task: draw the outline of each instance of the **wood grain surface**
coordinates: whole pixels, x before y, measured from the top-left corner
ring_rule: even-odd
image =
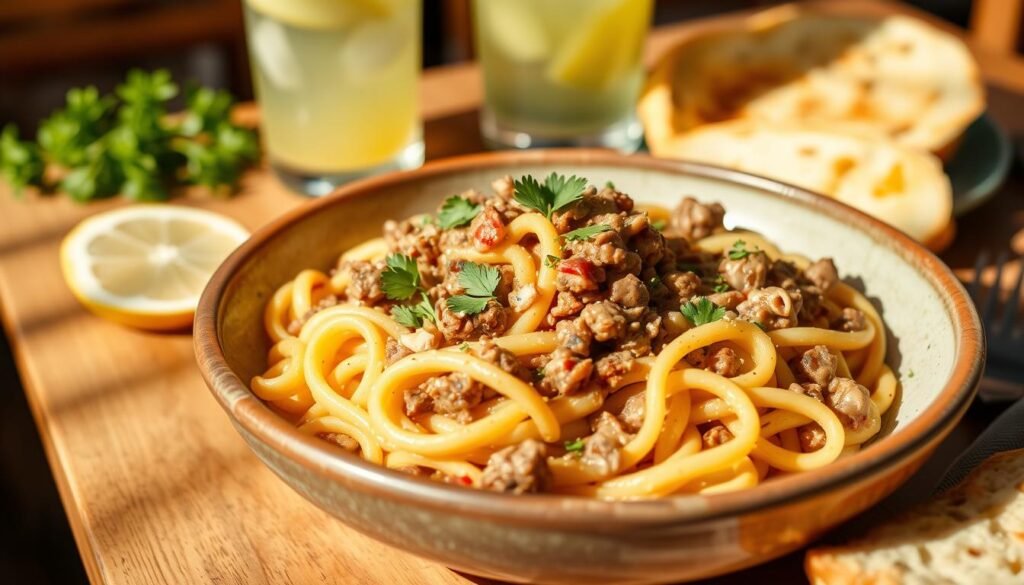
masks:
[[[91,316],[76,303],[59,274],[58,247],[62,236],[82,218],[123,203],[114,201],[79,206],[65,198],[30,195],[18,199],[0,185],[0,308],[40,433],[89,576],[94,583],[129,584],[241,583],[252,584],[358,583],[431,584],[485,583],[379,544],[351,531],[292,492],[249,452],[207,390],[195,366],[189,334],[153,334],[130,330]],[[428,71],[420,84],[429,159],[481,149],[476,119],[481,93],[478,70],[472,64]],[[263,169],[245,175],[240,195],[230,200],[213,200],[191,192],[176,202],[221,211],[253,229],[306,200],[285,190]],[[987,80],[1004,100],[996,116],[1007,125],[1024,126],[1024,63],[1009,57],[980,55]],[[971,226],[1017,213],[1009,229],[1022,230],[1019,204],[1007,193],[969,218]],[[711,24],[705,22],[657,30],[650,39],[649,59],[677,39]],[[799,567],[791,562],[747,574],[747,579],[784,575],[799,580]],[[957,243],[952,259],[968,258],[984,242],[973,233]],[[243,107],[238,115],[251,121],[258,115],[253,107]]]

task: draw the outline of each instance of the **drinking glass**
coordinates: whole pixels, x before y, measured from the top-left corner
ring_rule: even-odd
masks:
[[[488,146],[495,148],[521,148],[555,146],[601,146],[631,153],[642,141],[642,131],[634,109],[644,76],[641,59],[644,41],[651,19],[653,0],[473,0],[476,42],[484,79],[485,102],[481,117],[481,131]]]
[[[272,171],[290,188],[314,196],[326,194],[347,181],[386,171],[421,166],[424,152],[417,101],[420,64],[421,0],[243,0],[247,37],[257,99],[262,110],[262,137]]]

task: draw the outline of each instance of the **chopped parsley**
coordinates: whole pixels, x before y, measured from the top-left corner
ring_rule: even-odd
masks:
[[[698,297],[681,306],[681,312],[693,325],[698,326],[707,324],[721,319],[725,316],[726,310],[716,305],[705,297]]]
[[[651,227],[655,230],[662,233],[667,226],[667,221],[663,219],[659,219],[651,222]]]
[[[551,172],[542,185],[530,175],[523,176],[521,180],[514,181],[514,199],[523,206],[543,214],[550,220],[553,212],[557,211],[582,198],[583,192],[586,185],[586,179],[574,176],[567,177]]]
[[[759,252],[759,249],[748,250],[745,241],[741,240],[737,240],[733,244],[732,248],[728,252],[729,259],[736,260],[742,259],[753,253]]]
[[[731,288],[729,284],[725,280],[723,275],[720,274],[716,276],[713,282],[713,289],[715,293],[723,293],[729,291]]]
[[[582,454],[585,445],[585,441],[581,437],[573,440],[563,442],[565,450],[569,453]]]
[[[567,241],[579,241],[588,239],[598,234],[612,230],[611,226],[603,224],[595,224],[570,231],[562,236]]]
[[[399,254],[391,254],[386,259],[387,266],[381,275],[381,282],[383,291],[388,298],[394,300],[409,300],[420,288],[420,276],[416,261],[407,255]]]
[[[430,225],[434,223],[434,218],[428,214],[424,214],[420,220],[420,226],[423,227]]]
[[[907,377],[909,378],[913,378],[915,375],[914,371],[912,369],[908,371]]]
[[[474,204],[459,195],[454,195],[447,198],[443,204],[438,215],[438,221],[440,226],[444,229],[449,229],[461,226],[470,223],[473,219],[481,210],[482,206],[478,204]]]
[[[494,293],[500,281],[500,273],[498,269],[493,267],[464,261],[461,266],[458,281],[461,287],[466,290],[466,294],[456,295],[447,299],[447,306],[452,311],[465,314],[476,314],[482,312],[489,301],[495,298]]]
[[[767,326],[763,323],[759,321],[753,321],[753,324],[757,326],[760,329],[765,332],[767,332]]]
[[[545,372],[544,367],[537,367],[533,372],[533,377],[534,381],[539,381],[543,380],[545,376]]]
[[[467,352],[470,350],[470,346],[468,342],[464,342],[458,346],[458,349],[463,352]]]
[[[433,306],[430,302],[425,292],[420,291],[420,301],[413,305],[397,305],[391,308],[391,313],[396,322],[406,327],[415,329],[423,326],[425,321],[429,321],[437,323],[437,317]]]
[[[551,255],[547,255],[544,260],[544,265],[549,268],[554,268],[561,262],[561,258],[557,256]]]
[[[614,190],[616,189],[615,183],[609,180],[605,182],[605,187],[609,189]]]

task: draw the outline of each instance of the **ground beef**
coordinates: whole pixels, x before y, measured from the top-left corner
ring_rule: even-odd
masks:
[[[766,329],[771,330],[796,326],[798,321],[797,310],[789,292],[782,288],[773,286],[755,290],[750,292],[746,300],[737,307],[737,311],[742,318],[763,325]]]
[[[733,439],[734,435],[721,423],[715,423],[702,433],[702,445],[703,449],[708,449],[719,446]]]
[[[519,444],[504,448],[491,455],[482,475],[482,487],[496,491],[517,494],[545,492],[551,485],[551,473],[548,467],[546,446],[538,440],[528,439]]]
[[[598,359],[595,364],[598,379],[604,385],[612,388],[617,387],[624,377],[632,370],[635,365],[636,360],[633,354],[629,351],[619,351],[610,353]]]
[[[586,305],[582,311],[581,316],[585,324],[591,331],[595,340],[601,342],[623,338],[626,331],[627,321],[622,309],[618,304],[608,301],[603,301]]]
[[[738,291],[745,293],[764,287],[769,269],[769,261],[767,255],[763,252],[753,252],[740,259],[732,259],[727,256],[722,259],[719,265],[718,270],[727,285]]]
[[[610,300],[624,307],[640,307],[647,306],[650,301],[650,295],[648,289],[636,275],[628,274],[612,282]]]
[[[735,377],[740,373],[741,363],[738,355],[732,348],[724,346],[713,349],[706,355],[704,368],[708,370],[725,377]]]
[[[475,351],[476,355],[482,359],[497,366],[507,372],[526,382],[532,382],[533,374],[518,358],[514,353],[502,348],[489,339],[484,338]]]
[[[742,293],[737,291],[724,291],[726,292],[714,293],[707,295],[708,300],[716,305],[731,311],[736,311],[739,306],[747,297]]]
[[[319,433],[318,436],[323,439],[333,443],[345,450],[354,453],[359,451],[360,447],[359,443],[351,437],[342,433]]]
[[[629,247],[640,259],[642,265],[655,265],[663,258],[666,252],[665,238],[661,233],[649,227],[629,240]]]
[[[842,310],[840,317],[830,324],[831,328],[842,331],[850,332],[863,330],[867,328],[867,323],[866,318],[863,312],[854,308],[847,307]]]
[[[614,271],[620,273],[639,273],[642,262],[640,257],[636,252],[626,249],[620,236],[614,231],[606,231],[587,239],[568,242],[566,248],[570,253],[572,258],[583,260],[606,271]]]
[[[691,271],[674,271],[662,275],[660,279],[662,283],[674,297],[670,302],[677,305],[682,305],[693,297],[697,295],[701,288],[703,283],[699,275]]]
[[[866,422],[871,412],[871,400],[869,390],[852,379],[840,377],[835,377],[829,385],[825,403],[835,412],[844,426],[852,430],[857,430]]]
[[[565,291],[575,293],[582,293],[586,291],[596,291],[605,280],[606,276],[604,269],[580,257],[572,257],[561,261],[557,266],[556,287],[559,291]]]
[[[722,229],[725,210],[719,203],[702,204],[692,197],[686,197],[671,213],[671,226],[673,230],[692,242],[706,237]]]
[[[617,472],[621,465],[621,447],[628,443],[630,436],[626,433],[618,419],[609,412],[602,412],[593,424],[594,433],[585,440],[581,461],[585,467],[601,477],[607,477]]]
[[[339,301],[336,295],[330,294],[321,299],[309,310],[303,315],[298,318],[291,321],[287,327],[287,332],[291,335],[298,336],[304,324],[317,313],[325,309],[337,305]]]
[[[661,328],[661,317],[657,312],[643,307],[622,310],[627,320],[626,333],[618,347],[622,350],[629,351],[634,357],[641,357],[651,354],[653,350],[653,341],[659,336]]]
[[[824,447],[827,439],[826,435],[822,427],[816,421],[798,428],[798,432],[801,448],[803,452],[814,452]]]
[[[467,423],[472,420],[469,410],[481,403],[483,395],[483,387],[461,371],[449,374],[433,377],[416,387],[406,391],[404,395],[406,414],[410,416],[430,412],[447,415],[462,423]]]
[[[393,338],[389,337],[385,345],[385,359],[388,366],[413,353],[410,349]]]
[[[501,335],[506,329],[508,317],[506,308],[493,299],[488,302],[483,311],[477,314],[469,315],[450,310],[444,298],[434,306],[438,317],[440,331],[449,343],[465,341],[475,339],[485,335],[493,337]]]
[[[807,383],[813,383],[826,388],[835,376],[838,363],[836,356],[831,353],[825,345],[817,345],[807,350],[792,364],[791,368],[799,381]]]
[[[582,389],[590,379],[594,366],[592,359],[581,359],[565,348],[559,348],[554,351],[550,361],[543,367],[543,377],[539,385],[542,392],[549,396],[561,396],[570,395]]]
[[[810,264],[804,271],[804,276],[814,284],[817,288],[826,293],[837,283],[839,279],[837,270],[831,258],[822,258]]]
[[[473,219],[470,224],[469,229],[475,249],[481,252],[489,252],[499,245],[504,240],[506,233],[505,225],[501,215],[492,205],[486,205]]]
[[[549,311],[549,320],[554,319],[561,319],[578,315],[582,310],[584,306],[584,302],[574,293],[563,291],[556,294],[555,302]]]
[[[624,429],[631,433],[637,433],[642,426],[645,414],[646,404],[645,406],[646,395],[643,391],[635,394],[627,399],[618,417],[621,422]]]
[[[820,385],[813,383],[806,383],[802,384],[796,383],[791,383],[788,389],[796,393],[811,397],[820,402],[824,402],[824,395],[822,387]]]
[[[340,269],[349,272],[351,279],[345,290],[345,294],[348,300],[368,305],[372,305],[384,299],[384,295],[381,285],[381,276],[386,264],[382,261],[373,262],[363,261],[351,261],[343,264]]]
[[[556,336],[559,346],[567,349],[575,355],[584,356],[589,356],[593,337],[591,330],[586,326],[582,318],[578,318],[571,320],[565,320],[561,321],[556,324]]]
[[[390,251],[407,255],[417,260],[421,273],[428,282],[433,282],[440,279],[440,272],[438,264],[442,249],[441,245],[442,233],[439,227],[432,222],[426,221],[419,217],[399,222],[389,220],[384,223],[383,230],[384,238]]]

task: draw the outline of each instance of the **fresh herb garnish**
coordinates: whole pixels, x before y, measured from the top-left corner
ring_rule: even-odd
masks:
[[[738,240],[733,243],[732,247],[728,252],[729,259],[738,260],[745,258],[749,255],[758,252],[758,249],[748,250],[745,241],[741,240]]]
[[[565,233],[562,237],[567,241],[580,241],[588,239],[600,233],[603,233],[612,230],[611,226],[603,224],[597,224],[593,225],[587,226]]]
[[[41,123],[37,135],[38,144],[19,141],[12,125],[0,137],[0,172],[16,190],[28,185],[48,190],[58,186],[46,180],[50,174],[44,172],[47,162],[59,170],[53,176],[61,176],[59,187],[74,200],[85,201],[121,194],[133,200],[161,200],[169,197],[169,188],[179,184],[201,185],[216,193],[226,193],[234,188],[243,168],[258,157],[255,133],[232,124],[229,114],[234,100],[228,93],[205,88],[190,88],[185,93],[186,109],[180,117],[168,118],[167,104],[180,90],[165,69],[149,73],[134,69],[112,95],[102,95],[93,87],[69,90],[65,107],[55,112]]]
[[[455,295],[446,300],[448,308],[455,312],[466,314],[476,314],[482,312],[489,301],[495,298],[494,293],[500,281],[500,273],[498,269],[491,266],[478,264],[471,262],[464,262],[461,266],[458,281],[461,287],[466,290],[466,294]]]
[[[468,342],[464,342],[458,346],[458,349],[463,352],[467,352],[470,350],[470,346]]]
[[[445,229],[449,229],[461,226],[470,223],[473,219],[482,209],[481,205],[472,203],[466,199],[457,195],[454,195],[447,198],[443,204],[438,216],[438,221],[441,228]]]
[[[767,326],[763,323],[759,321],[753,321],[753,324],[757,326],[760,329],[765,332],[767,332]]]
[[[420,220],[420,227],[425,227],[425,226],[433,224],[435,220],[432,216],[428,214],[424,214]]]
[[[713,291],[716,293],[723,293],[731,290],[731,286],[726,282],[723,275],[719,274],[714,280],[713,285]]]
[[[386,266],[381,275],[381,282],[383,291],[388,298],[394,300],[406,300],[412,297],[420,288],[420,276],[416,261],[407,255],[399,254],[391,254],[386,259]]]
[[[552,172],[545,180],[543,185],[531,176],[526,174],[521,180],[514,181],[514,199],[522,205],[543,214],[550,220],[553,213],[582,198],[583,192],[586,185],[586,179],[574,176],[566,177]]]
[[[543,380],[545,376],[545,372],[544,367],[537,367],[533,372],[533,377],[534,381],[539,381]]]
[[[615,183],[609,180],[605,182],[605,187],[608,189],[615,190],[616,188]]]
[[[667,221],[663,219],[659,219],[651,222],[650,224],[653,229],[659,232],[663,232],[667,225]]]
[[[698,297],[681,306],[681,312],[693,325],[698,326],[707,324],[721,319],[725,316],[726,310],[716,305],[705,297]]]
[[[544,265],[549,268],[555,268],[561,262],[561,258],[557,256],[551,255],[547,255],[544,260]]]
[[[400,305],[392,307],[391,314],[398,323],[404,326],[415,329],[423,326],[424,322],[430,321],[436,324],[437,320],[436,313],[425,292],[420,291],[420,301],[413,305],[403,306]]]
[[[914,371],[912,369],[908,371],[908,378],[913,378],[915,375]]]
[[[563,442],[566,452],[570,453],[581,454],[583,451],[585,446],[585,442],[581,437],[576,439]]]

